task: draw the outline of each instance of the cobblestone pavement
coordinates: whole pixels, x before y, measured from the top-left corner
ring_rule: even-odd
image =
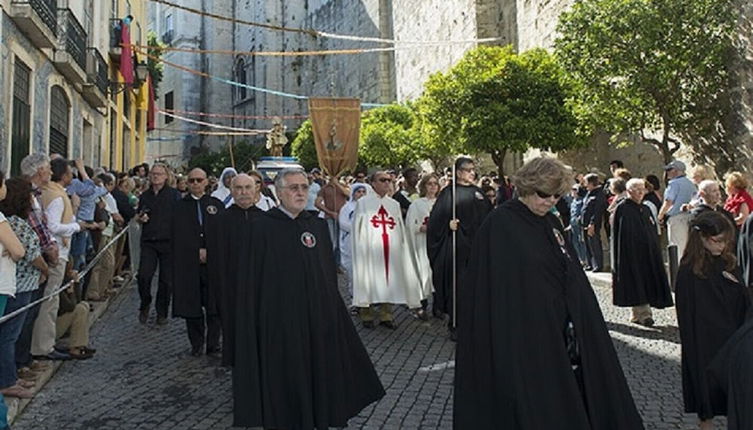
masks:
[[[66,363],[52,380],[27,408],[14,424],[15,430],[71,429],[229,429],[232,422],[232,403],[229,373],[208,357],[190,357],[184,322],[176,319],[164,327],[155,326],[153,314],[148,326],[137,323],[137,291],[132,287],[117,298],[108,312],[92,330],[93,345],[98,349],[96,358],[87,361]],[[416,320],[400,309],[395,316],[400,328],[394,331],[381,327],[370,331],[357,326],[388,394],[378,403],[367,408],[357,417],[351,420],[349,428],[364,429],[452,429],[452,393],[454,344],[447,339],[443,323],[435,319],[425,323]],[[695,416],[683,414],[679,364],[680,349],[674,309],[655,311],[656,329],[643,329],[628,322],[630,310],[611,307],[611,294],[607,288],[596,287],[595,291],[604,310],[612,336],[635,399],[647,429],[697,429]]]

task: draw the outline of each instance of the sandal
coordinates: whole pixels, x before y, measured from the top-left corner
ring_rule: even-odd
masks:
[[[84,360],[89,359],[93,357],[94,353],[90,351],[84,347],[80,347],[76,348],[71,348],[69,351],[69,355],[74,359],[80,360]]]

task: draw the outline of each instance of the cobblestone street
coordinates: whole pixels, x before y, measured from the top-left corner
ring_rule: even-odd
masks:
[[[138,300],[135,288],[129,286],[92,330],[93,345],[98,349],[97,357],[88,361],[66,363],[17,420],[13,428],[17,430],[72,429],[229,429],[232,422],[232,400],[230,390],[230,374],[211,358],[191,358],[183,320],[172,320],[167,327],[156,327],[153,314],[148,326],[139,324],[136,317]],[[372,330],[358,329],[387,391],[385,398],[365,410],[350,422],[349,428],[366,429],[452,429],[452,392],[454,344],[446,338],[443,323],[437,320],[424,323],[413,319],[407,312],[399,311],[396,315],[399,326],[395,332],[382,327]],[[611,292],[605,287],[595,287],[635,400],[648,429],[696,429],[695,417],[683,414],[679,368],[680,346],[673,309],[655,312],[656,329],[644,329],[628,323],[630,310],[611,307]]]

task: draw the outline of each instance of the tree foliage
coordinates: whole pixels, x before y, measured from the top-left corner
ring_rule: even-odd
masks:
[[[188,166],[189,170],[198,167],[206,171],[208,174],[219,175],[225,167],[232,166],[229,145],[224,145],[220,151],[213,151],[206,150],[191,157]],[[266,148],[262,145],[255,145],[248,142],[241,142],[233,145],[233,157],[235,161],[235,168],[239,171],[243,171],[250,170],[257,159],[267,153]]]
[[[692,145],[693,137],[715,132],[724,117],[727,104],[725,95],[729,76],[727,66],[732,49],[732,37],[736,19],[732,2],[728,0],[582,0],[560,18],[559,32],[563,35],[556,43],[557,55],[577,83],[576,111],[585,124],[615,133],[639,133],[645,142],[657,145],[666,162],[672,159],[682,140]],[[656,132],[659,137],[646,136],[647,129]]]
[[[154,31],[150,30],[147,35],[148,51],[149,56],[147,62],[148,71],[151,78],[155,96],[156,98],[158,95],[159,85],[163,79],[164,71],[164,64],[159,60],[162,56],[165,45],[160,41],[157,35]]]
[[[424,95],[419,103],[423,117],[431,124],[434,139],[439,143],[471,153],[489,152],[501,172],[506,154],[513,151],[522,152],[532,148],[551,150],[562,150],[585,144],[586,140],[577,133],[578,123],[567,101],[572,90],[555,58],[544,50],[538,49],[516,54],[511,47],[481,46],[468,52],[460,62],[447,72],[432,75],[427,83]]]
[[[392,104],[382,107],[376,108],[363,112],[362,116],[360,133],[359,158],[365,164],[373,167],[378,166],[396,168],[403,168],[414,164],[419,160],[418,141],[415,128],[416,118],[414,111],[409,105]]]
[[[297,133],[291,144],[291,151],[292,155],[298,158],[299,162],[307,171],[319,165],[315,145],[312,127],[310,118],[299,126]]]

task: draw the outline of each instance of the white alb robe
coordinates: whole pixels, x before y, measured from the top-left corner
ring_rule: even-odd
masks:
[[[374,194],[363,197],[357,201],[352,227],[352,260],[354,276],[353,289],[353,306],[364,307],[378,303],[405,304],[410,308],[418,308],[423,297],[414,259],[408,245],[399,203],[390,197],[383,197]]]
[[[424,298],[430,297],[434,290],[432,280],[432,273],[430,263],[427,252],[427,237],[426,232],[420,231],[421,226],[427,225],[430,213],[436,199],[429,199],[425,197],[416,200],[411,204],[407,213],[405,222],[407,233],[407,240],[414,258],[422,289],[422,294]]]

